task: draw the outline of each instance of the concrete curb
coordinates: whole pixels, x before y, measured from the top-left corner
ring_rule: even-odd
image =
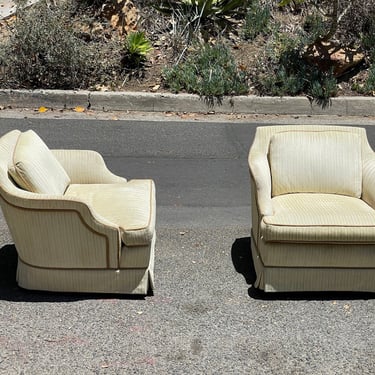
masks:
[[[64,90],[0,90],[0,107],[23,108],[38,108],[42,106],[55,109],[68,109],[80,106],[98,111],[123,111],[164,112],[168,111],[179,112],[202,113],[212,112],[219,113],[258,114],[301,115],[327,115],[350,116],[375,116],[375,97],[344,97],[332,98],[328,104],[324,107],[315,102],[311,102],[305,97],[269,97],[247,96],[224,97],[220,103],[216,101],[213,105],[196,95],[186,94],[129,92],[99,92]]]

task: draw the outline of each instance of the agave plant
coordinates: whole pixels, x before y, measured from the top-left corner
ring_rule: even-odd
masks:
[[[126,54],[125,58],[126,64],[130,67],[138,67],[146,61],[147,56],[153,49],[150,41],[146,37],[144,32],[139,31],[135,31],[130,33],[126,38],[125,47]]]
[[[198,14],[202,20],[218,17],[219,18],[231,16],[237,13],[241,7],[247,4],[247,0],[161,0],[154,5],[156,9],[166,14],[172,14],[177,8],[185,14],[193,13]]]
[[[169,15],[177,14],[185,19],[187,24],[191,29],[195,30],[199,29],[212,30],[214,26],[219,26],[220,29],[228,29],[232,26],[234,19],[232,17],[245,14],[245,10],[248,0],[160,0],[153,6],[162,13]]]
[[[151,52],[152,50],[152,46],[150,42],[146,37],[144,32],[138,31],[130,33],[127,37],[126,43],[127,51],[131,54],[138,55],[144,58],[146,58],[147,54]]]

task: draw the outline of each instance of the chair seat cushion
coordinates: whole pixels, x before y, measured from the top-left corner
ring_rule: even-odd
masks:
[[[66,196],[75,197],[84,202],[96,213],[120,228],[122,241],[126,246],[139,246],[151,244],[155,229],[155,211],[156,207],[155,198],[155,188],[152,180],[130,180],[130,181],[118,184],[71,184],[68,188],[65,194]]]
[[[375,211],[366,203],[362,200],[357,198],[347,196],[331,194],[320,194],[298,193],[296,194],[288,194],[277,196],[272,199],[274,215],[264,217],[262,223],[263,238],[265,241],[282,242],[328,242],[375,243]]]

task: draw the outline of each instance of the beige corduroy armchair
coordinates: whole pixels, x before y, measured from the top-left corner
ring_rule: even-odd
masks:
[[[252,240],[251,247],[257,278],[254,286],[268,292],[289,291],[354,291],[375,292],[375,155],[368,142],[365,129],[355,127],[317,126],[270,126],[257,128],[255,138],[249,153],[249,162],[252,190]]]
[[[18,253],[17,281],[20,286],[27,289],[73,292],[119,293],[128,294],[149,294],[153,288],[153,277],[155,234],[155,188],[152,180],[127,180],[112,173],[108,170],[100,154],[94,151],[78,150],[50,150],[32,129],[23,133],[15,130],[6,134],[0,138],[0,204]]]

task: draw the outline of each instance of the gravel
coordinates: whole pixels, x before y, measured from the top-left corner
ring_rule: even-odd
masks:
[[[1,230],[0,271],[0,374],[232,374],[375,374],[375,306],[373,294],[333,293],[264,294],[252,288],[251,283],[255,278],[249,250],[249,228],[242,226],[196,228],[159,226],[155,268],[156,288],[154,296],[145,298],[110,295],[64,294],[27,291],[19,288],[15,283],[16,253],[7,230]]]

